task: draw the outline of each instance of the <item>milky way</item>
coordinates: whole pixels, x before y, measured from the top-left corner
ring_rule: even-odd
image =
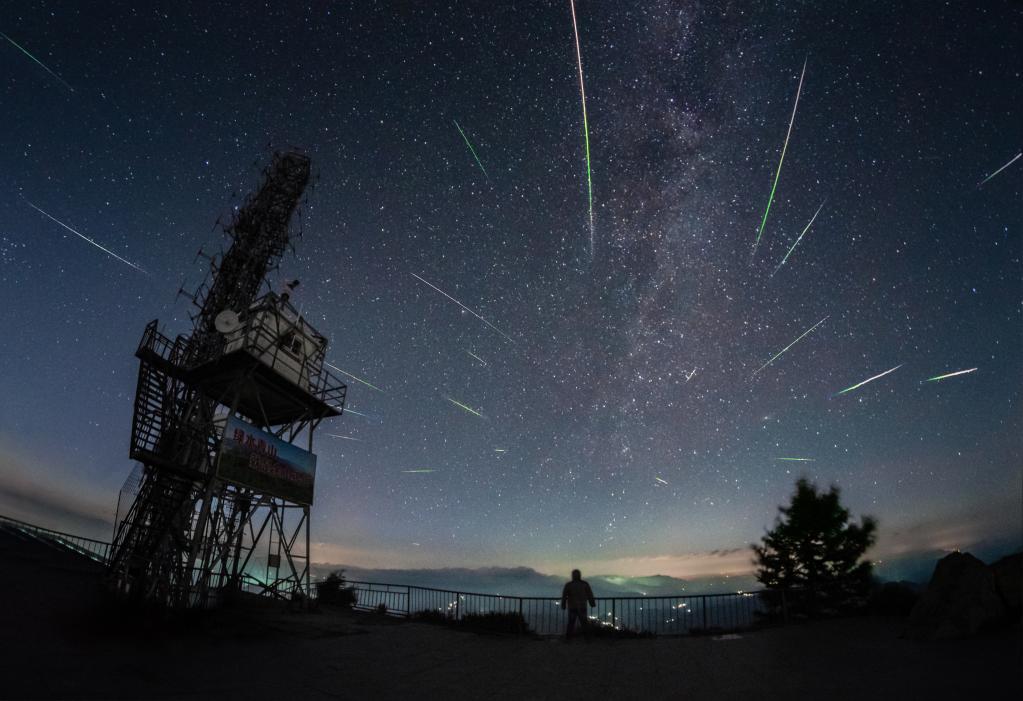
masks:
[[[963,523],[955,543],[931,539],[922,545],[946,548],[1000,534],[974,517],[1020,491],[1020,236],[1022,169],[1013,167],[973,187],[1020,148],[1019,8],[1008,3],[907,10],[854,3],[790,4],[754,10],[709,4],[576,2],[592,151],[593,229],[581,156],[580,84],[567,4],[417,3],[210,8],[204,3],[175,3],[158,10],[116,3],[101,11],[26,8],[2,30],[75,88],[72,93],[6,41],[0,45],[5,128],[0,131],[0,284],[6,295],[1,391],[0,442],[30,456],[40,475],[65,475],[115,498],[131,467],[125,457],[137,365],[132,355],[146,322],[159,317],[171,335],[188,330],[189,302],[174,293],[198,285],[208,270],[196,251],[226,245],[214,227],[253,189],[271,148],[301,147],[320,175],[303,203],[296,249],[271,284],[298,277],[295,302],[330,343],[327,358],[349,377],[349,411],[320,437],[313,538],[402,564],[519,564],[562,569],[566,562],[637,559],[636,568],[659,572],[672,557],[744,546],[761,535],[801,474],[840,486],[852,512],[877,515],[885,548],[924,522]],[[151,275],[144,276],[84,245],[70,245],[19,194],[45,206]],[[750,261],[805,60],[797,118],[755,260]],[[837,398],[835,390],[899,365],[901,370]],[[766,360],[824,317],[827,321],[758,373]],[[952,381],[921,382],[957,368],[979,368]]]

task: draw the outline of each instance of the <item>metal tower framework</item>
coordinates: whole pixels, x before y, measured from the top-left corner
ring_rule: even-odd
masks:
[[[141,464],[123,488],[120,501],[131,504],[116,525],[108,577],[115,591],[134,599],[175,607],[210,606],[226,592],[243,588],[285,598],[309,593],[309,515],[312,498],[312,477],[301,497],[275,486],[273,476],[296,477],[273,462],[279,448],[312,454],[314,431],[323,419],[342,414],[347,386],[324,369],[326,339],[314,330],[288,300],[288,293],[257,296],[267,276],[290,246],[289,223],[309,178],[309,159],[297,153],[275,153],[259,191],[249,198],[225,232],[233,239],[227,252],[210,259],[211,279],[202,285],[192,300],[198,309],[191,334],[170,338],[159,331],[156,319],[148,324],[135,354],[140,361],[129,456]],[[222,451],[231,441],[227,426],[234,426],[234,441],[256,452],[251,462],[271,476],[263,479],[258,471],[227,472]]]

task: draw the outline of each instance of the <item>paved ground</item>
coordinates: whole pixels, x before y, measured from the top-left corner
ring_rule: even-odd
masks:
[[[923,644],[899,639],[899,621],[856,619],[808,624],[752,633],[729,639],[697,638],[579,642],[541,641],[478,635],[353,612],[300,612],[251,606],[181,623],[125,619],[105,607],[97,584],[97,569],[82,559],[0,532],[0,602],[0,696],[7,698],[303,698],[390,699],[394,698],[599,699],[713,698],[718,699],[962,699],[993,691],[1021,696],[1023,648],[1019,629],[967,642]]]

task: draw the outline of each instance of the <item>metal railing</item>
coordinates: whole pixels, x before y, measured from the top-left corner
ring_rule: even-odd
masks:
[[[773,621],[780,622],[785,619],[786,604],[783,592],[762,591],[696,595],[597,597],[596,606],[588,611],[591,625],[622,632],[658,635],[683,635],[705,632],[725,632],[748,629]],[[417,614],[442,615],[455,623],[470,615],[519,614],[533,633],[540,635],[557,635],[565,632],[568,613],[560,608],[560,598],[509,596],[386,583],[346,580],[343,586],[354,589],[357,609],[366,611],[379,610],[382,605],[388,615],[414,618]]]
[[[589,609],[590,624],[596,628],[636,634],[673,635],[744,630],[768,623],[787,623],[790,608],[804,606],[804,591],[758,590],[760,591],[694,595],[598,597],[596,607]],[[410,618],[423,614],[458,622],[475,615],[500,614],[520,615],[532,633],[546,636],[563,634],[567,623],[567,614],[560,606],[560,598],[513,596],[354,580],[344,580],[343,587],[355,589],[356,601],[354,608],[365,611],[385,611],[388,615]],[[110,556],[110,543],[45,528],[0,515],[0,527],[45,541],[105,564]],[[243,573],[242,589],[255,591],[256,579]],[[316,597],[315,584],[309,595]]]
[[[87,557],[97,562],[104,564],[108,561],[110,553],[110,543],[105,541],[87,538],[38,526],[0,515],[0,526],[8,530],[21,533],[67,549],[71,551]]]

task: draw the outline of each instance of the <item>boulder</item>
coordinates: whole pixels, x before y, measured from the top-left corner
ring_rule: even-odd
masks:
[[[1003,602],[1011,618],[1018,622],[1023,614],[1023,552],[1004,557],[989,566],[994,576],[996,590]]]
[[[939,560],[927,588],[911,611],[906,637],[923,640],[953,639],[972,636],[982,629],[1004,620],[1006,609],[996,590],[994,573],[981,561],[968,553],[954,552]]]

